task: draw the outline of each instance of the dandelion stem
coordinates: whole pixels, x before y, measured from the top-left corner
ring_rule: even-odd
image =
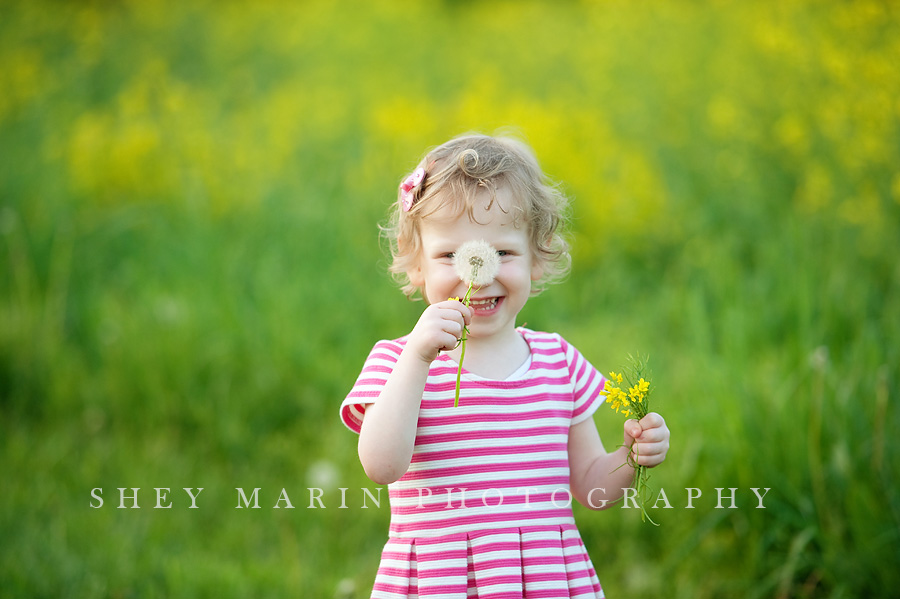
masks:
[[[459,403],[461,380],[461,375],[464,357],[465,357],[466,344],[468,329],[465,325],[463,329],[460,342],[461,350],[456,381],[454,407],[458,407]],[[465,295],[461,301],[465,306],[469,306],[473,289],[473,284],[469,283],[467,291]]]
[[[462,365],[465,354],[466,346],[466,330],[463,331],[460,359],[456,382],[456,387],[455,396],[454,407],[458,407],[459,401],[460,389],[461,377]]]

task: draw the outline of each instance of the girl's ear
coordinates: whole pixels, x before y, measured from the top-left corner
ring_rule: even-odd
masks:
[[[412,285],[421,289],[424,285],[424,278],[421,267],[417,262],[414,266],[407,270],[406,273]]]
[[[417,257],[413,265],[406,270],[407,277],[412,285],[421,289],[424,284],[424,277],[419,259]],[[406,248],[402,238],[398,238],[398,250],[403,254]]]
[[[532,281],[536,281],[540,280],[544,273],[544,265],[543,261],[535,256],[532,257],[531,278]]]

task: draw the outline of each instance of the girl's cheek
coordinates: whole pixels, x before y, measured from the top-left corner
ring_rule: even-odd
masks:
[[[520,259],[515,259],[502,262],[496,278],[519,276],[527,270],[525,261]]]

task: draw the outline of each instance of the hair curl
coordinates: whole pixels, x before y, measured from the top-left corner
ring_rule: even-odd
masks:
[[[491,195],[489,206],[495,201],[497,188],[508,186],[513,206],[499,206],[505,212],[513,211],[513,223],[517,228],[524,222],[528,228],[533,256],[543,268],[543,276],[533,285],[532,294],[540,293],[549,285],[565,277],[570,267],[569,245],[561,231],[568,217],[569,200],[543,173],[530,147],[520,140],[505,136],[490,136],[478,134],[467,134],[451,140],[429,151],[417,166],[425,170],[424,180],[413,190],[415,201],[410,211],[403,211],[400,200],[394,203],[388,223],[381,228],[393,259],[388,269],[410,299],[419,289],[410,282],[407,272],[413,268],[421,250],[420,227],[422,221],[445,206],[453,206],[461,215],[464,211],[476,223],[475,209],[478,192],[487,189]]]

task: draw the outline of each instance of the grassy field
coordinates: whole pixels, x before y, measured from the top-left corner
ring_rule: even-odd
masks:
[[[361,509],[368,483],[356,459],[356,437],[341,426],[336,411],[374,341],[408,333],[423,305],[406,301],[389,278],[376,227],[396,197],[396,185],[427,148],[463,131],[513,127],[533,145],[545,169],[573,197],[573,274],[529,303],[521,318],[529,327],[561,332],[604,371],[619,368],[628,352],[649,352],[657,389],[654,396],[673,433],[669,459],[650,479],[672,504],[652,511],[659,528],[642,523],[634,508],[576,515],[607,595],[614,597],[885,597],[900,589],[900,456],[896,440],[900,331],[900,13],[886,2],[652,2],[637,8],[621,2],[90,2],[12,1],[0,9],[0,558],[1,597],[367,597],[387,530],[388,503]],[[610,448],[620,440],[620,418],[605,409],[595,419]],[[259,490],[260,509],[238,509],[237,487]],[[138,488],[138,509],[119,509],[119,488]],[[735,489],[735,509],[717,509],[716,489]],[[170,509],[157,509],[156,487],[169,488]],[[310,500],[309,487],[323,488],[323,510]],[[203,488],[193,510],[184,488]],[[769,489],[761,510],[751,488]],[[688,487],[703,492],[688,510]]]

